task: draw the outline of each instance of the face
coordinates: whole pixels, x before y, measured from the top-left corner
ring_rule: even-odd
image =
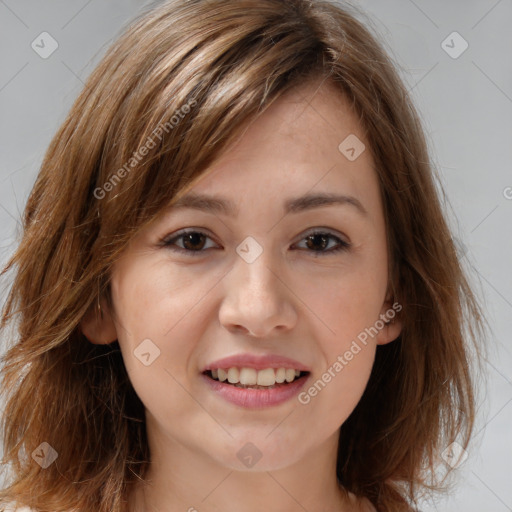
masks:
[[[369,379],[377,345],[394,340],[401,329],[397,319],[385,326],[384,321],[395,316],[388,290],[388,265],[385,225],[377,178],[361,127],[346,101],[330,83],[314,82],[286,94],[269,107],[184,195],[201,195],[223,200],[228,208],[201,209],[205,201],[168,209],[136,235],[112,271],[111,288],[115,317],[110,328],[119,342],[129,378],[146,409],[148,435],[152,446],[172,442],[227,468],[244,468],[240,450],[257,450],[262,455],[257,470],[279,469],[303,460],[309,452],[336,444],[339,429],[358,403]],[[256,371],[282,368],[302,370],[298,379],[262,389],[243,389],[231,383],[215,381],[203,371],[238,367],[249,382],[269,382],[287,371]],[[340,196],[339,203],[298,198],[325,194]],[[228,379],[236,381],[236,370],[229,370]],[[96,327],[96,333],[106,333],[109,327]],[[241,356],[230,361],[217,361],[234,356]]]

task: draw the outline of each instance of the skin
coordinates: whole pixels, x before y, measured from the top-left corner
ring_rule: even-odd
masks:
[[[344,97],[328,82],[312,81],[286,94],[270,106],[214,164],[190,191],[227,197],[240,209],[237,217],[189,209],[165,211],[136,235],[112,271],[111,288],[115,316],[103,300],[104,320],[85,318],[81,329],[92,343],[108,343],[118,338],[129,377],[146,410],[147,429],[152,461],[145,490],[139,485],[129,497],[130,511],[282,511],[374,510],[368,503],[344,492],[337,483],[335,473],[339,429],[360,400],[369,379],[377,345],[392,342],[402,330],[398,317],[379,331],[329,383],[305,406],[295,398],[277,406],[249,411],[225,401],[204,384],[199,373],[208,362],[238,353],[279,354],[298,360],[311,368],[309,387],[351,347],[352,341],[390,309],[393,301],[388,292],[388,264],[385,225],[377,178],[369,150],[350,162],[337,147],[351,133],[365,142],[363,131]],[[364,215],[351,205],[331,205],[296,213],[283,214],[283,201],[309,192],[335,192],[356,197],[367,211]],[[185,228],[195,228],[210,237],[187,244],[204,252],[198,254],[176,252],[158,243]],[[330,237],[326,247],[319,241],[307,244],[311,228],[320,228],[351,244],[350,249],[328,254],[339,243]],[[249,235],[263,247],[263,253],[250,265],[234,250]],[[148,367],[142,364],[132,353],[148,337],[162,352]],[[250,441],[263,456],[251,469],[243,466],[236,453]],[[185,247],[187,238],[174,239],[174,247]]]

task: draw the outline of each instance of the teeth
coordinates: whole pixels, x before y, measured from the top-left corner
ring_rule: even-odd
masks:
[[[274,368],[268,368],[258,371],[253,368],[242,368],[232,367],[227,369],[212,369],[211,374],[213,378],[222,382],[227,381],[232,384],[244,386],[264,386],[271,387],[276,384],[280,384],[285,382],[290,383],[300,376],[300,370],[284,368],[272,369]]]
[[[229,367],[227,374],[228,382],[233,384],[238,383],[239,383],[239,378],[240,372],[238,368],[234,367],[230,368]]]
[[[251,368],[243,368],[240,370],[239,379],[239,383],[245,385],[256,385],[257,383],[257,373],[258,373],[255,369]]]
[[[263,370],[257,372],[257,384],[261,386],[269,386],[274,385],[276,381],[275,377],[275,373],[274,369],[270,368]]]
[[[286,377],[285,377],[287,382],[289,383],[293,381],[295,378],[295,370],[293,369],[286,369],[286,374],[285,372]]]

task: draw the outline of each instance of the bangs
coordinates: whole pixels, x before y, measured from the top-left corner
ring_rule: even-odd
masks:
[[[158,47],[154,47],[153,38],[141,37],[157,29],[161,21],[158,10],[150,21],[141,21],[134,31],[141,34],[134,56],[123,55],[119,49],[127,46],[121,38],[111,58],[120,61],[108,83],[117,85],[109,94],[109,102],[115,114],[110,125],[94,191],[101,217],[114,233],[119,234],[124,226],[134,227],[154,216],[176,196],[177,192],[191,186],[248,121],[261,112],[283,93],[303,78],[321,73],[323,68],[322,45],[311,30],[295,17],[290,3],[290,16],[278,16],[263,3],[256,8],[253,1],[245,16],[239,6],[230,14],[230,3],[221,3],[216,7],[205,1],[203,13],[197,14],[198,5],[193,12],[182,6],[176,22],[161,33]]]

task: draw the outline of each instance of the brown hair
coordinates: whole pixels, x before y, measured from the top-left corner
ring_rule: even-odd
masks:
[[[392,343],[378,347],[370,381],[357,407],[341,428],[337,473],[344,488],[371,501],[381,511],[410,511],[420,488],[435,488],[434,475],[441,451],[455,439],[466,449],[472,432],[475,412],[474,380],[471,363],[479,360],[479,338],[483,331],[480,310],[461,267],[440,203],[421,123],[395,67],[378,40],[349,10],[334,2],[302,0],[171,0],[152,7],[135,19],[94,70],[49,147],[24,212],[23,239],[2,273],[16,270],[2,317],[1,329],[17,319],[17,341],[6,352],[1,387],[7,398],[3,419],[4,463],[12,465],[12,481],[0,494],[0,504],[12,499],[45,512],[72,509],[122,512],[130,485],[145,475],[149,457],[145,429],[144,408],[129,382],[117,341],[107,345],[89,344],[78,326],[85,314],[95,308],[101,295],[109,300],[109,271],[131,237],[182,192],[191,187],[247,121],[253,119],[286,91],[313,76],[329,79],[352,104],[365,131],[382,192],[391,260],[390,277],[395,296],[402,306],[402,335]],[[45,441],[58,453],[58,458],[44,470],[30,455]]]

